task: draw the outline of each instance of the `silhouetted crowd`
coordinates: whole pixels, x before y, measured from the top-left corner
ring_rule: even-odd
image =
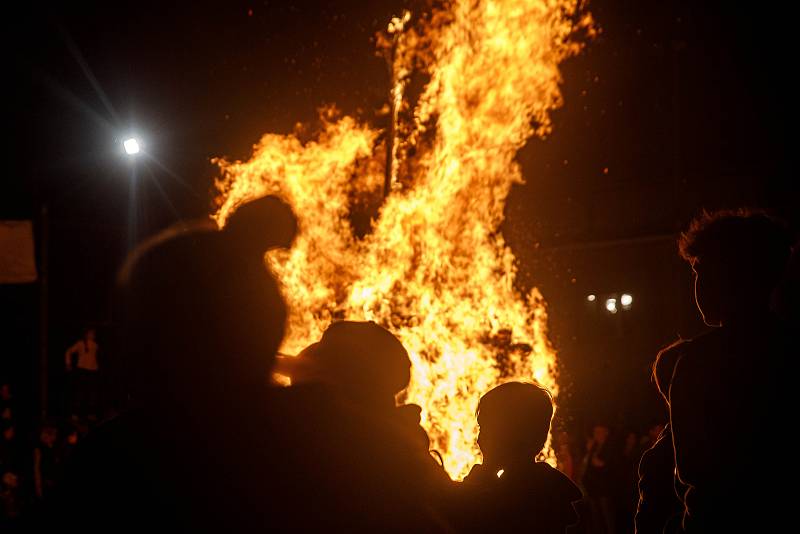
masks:
[[[207,222],[181,223],[139,245],[120,270],[115,313],[124,408],[86,433],[84,428],[69,426],[60,439],[56,428],[45,424],[33,453],[23,452],[15,443],[11,392],[3,388],[3,439],[0,460],[4,525],[28,531],[125,532],[530,532],[545,533],[686,532],[770,532],[791,530],[793,491],[774,484],[775,470],[766,467],[771,432],[787,425],[796,341],[798,285],[796,257],[790,261],[792,239],[778,221],[758,212],[722,212],[700,216],[680,238],[680,251],[696,275],[695,297],[710,332],[691,340],[682,340],[659,352],[652,374],[670,417],[641,436],[633,431],[614,435],[606,424],[595,424],[584,443],[560,431],[552,437],[558,468],[541,461],[555,409],[549,392],[534,382],[507,382],[483,394],[476,414],[482,458],[461,484],[450,481],[420,422],[421,407],[395,402],[410,380],[411,363],[405,348],[390,330],[373,322],[334,321],[316,342],[291,359],[276,356],[285,332],[287,312],[277,281],[264,262],[265,251],[292,246],[297,222],[288,206],[273,196],[241,205],[221,231]],[[82,383],[90,385],[97,368],[88,336],[67,355],[83,362]],[[268,378],[276,371],[291,378],[291,387],[276,387]]]
[[[24,514],[29,513],[47,498],[61,478],[63,467],[90,428],[86,423],[79,421],[48,421],[38,427],[34,440],[19,428],[15,398],[9,383],[1,383],[0,391],[0,526],[5,527],[15,525]]]

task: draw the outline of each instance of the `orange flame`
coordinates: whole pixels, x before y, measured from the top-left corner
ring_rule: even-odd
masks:
[[[296,135],[265,134],[255,146],[249,162],[214,160],[224,174],[217,184],[221,193],[215,218],[221,225],[239,204],[268,193],[279,194],[293,206],[299,218],[299,236],[292,250],[270,254],[268,260],[283,285],[291,313],[283,352],[296,353],[319,337],[334,319],[373,320],[393,331],[408,349],[414,369],[405,400],[422,406],[422,422],[435,448],[443,452],[446,471],[455,479],[463,479],[479,456],[475,412],[480,395],[507,380],[536,380],[558,394],[556,356],[547,338],[545,302],[536,288],[524,297],[515,288],[515,258],[498,231],[510,186],[523,181],[514,155],[531,135],[546,135],[551,127],[549,112],[561,104],[559,63],[582,48],[574,38],[578,29],[591,30],[592,22],[576,0],[454,0],[413,29],[407,29],[408,16],[394,20],[389,32],[404,32],[394,39],[395,101],[405,113],[413,108],[401,98],[412,72],[423,63],[428,79],[404,127],[397,129],[391,163],[392,187],[368,236],[356,238],[348,218],[357,198],[378,194],[383,187],[382,133],[349,117],[338,118],[329,110],[323,113],[323,129],[313,141],[301,142]]]

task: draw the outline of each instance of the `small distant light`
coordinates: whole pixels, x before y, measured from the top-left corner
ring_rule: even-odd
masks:
[[[501,478],[504,473],[504,469],[500,469],[496,474],[497,477],[500,478]]]
[[[613,314],[617,313],[618,310],[617,305],[617,300],[614,298],[610,298],[605,301],[605,306],[606,310]]]
[[[138,140],[135,138],[129,138],[124,141],[123,144],[126,153],[130,155],[136,154],[140,152],[140,146]]]
[[[590,294],[585,298],[590,302],[594,302],[596,299],[596,295],[592,294]]]
[[[627,294],[622,294],[620,298],[620,302],[622,305],[624,309],[629,309],[631,306],[633,299],[632,295],[625,293]]]

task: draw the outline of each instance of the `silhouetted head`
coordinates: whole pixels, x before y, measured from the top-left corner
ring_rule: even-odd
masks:
[[[666,426],[662,423],[656,423],[658,424],[651,425],[648,429],[648,437],[650,442],[653,443],[656,441],[663,431]]]
[[[543,448],[547,439],[553,414],[553,404],[552,397],[546,389],[538,385],[518,382],[509,382],[496,387],[483,396],[479,403],[477,417],[480,429],[478,444],[482,452],[484,465],[494,468],[503,468],[513,463],[532,461]]]
[[[330,325],[319,341],[303,350],[296,359],[286,359],[286,370],[295,383],[310,382],[323,382],[333,386],[345,397],[369,408],[394,407],[396,395],[408,386],[410,378],[410,361],[407,352],[400,341],[389,331],[373,322],[340,321]]]
[[[93,328],[87,328],[84,333],[84,337],[87,342],[91,342],[96,340],[96,330]]]
[[[55,444],[57,438],[58,432],[55,426],[50,425],[46,425],[41,428],[40,433],[40,442],[44,445],[48,447],[53,447]]]
[[[18,486],[18,476],[14,473],[10,471],[6,471],[2,477],[2,483],[4,488],[11,489],[16,489]]]
[[[633,452],[639,441],[637,433],[631,431],[626,434],[624,445],[624,450],[627,455]]]
[[[13,440],[15,437],[15,428],[13,424],[9,422],[3,422],[2,426],[2,436],[4,440],[9,441]]]
[[[172,227],[144,243],[131,254],[120,274],[122,293],[122,342],[135,396],[170,402],[223,399],[265,385],[284,332],[286,308],[275,279],[266,267],[264,255],[267,249],[290,244],[295,226],[286,222],[292,212],[285,204],[273,197],[242,206],[247,216],[232,215],[229,227],[219,231],[209,220]]]
[[[3,383],[1,384],[0,385],[0,399],[4,400],[6,401],[11,399],[11,389],[9,384],[7,383]]]
[[[292,244],[297,232],[297,220],[292,210],[285,202],[274,196],[265,196],[242,205],[227,219],[223,232],[231,236],[232,243],[243,249],[245,254],[263,255],[265,251],[274,248],[289,248]]]
[[[601,445],[605,443],[610,435],[610,428],[605,424],[595,424],[592,429],[592,438],[596,443]]]
[[[779,222],[763,213],[749,210],[708,212],[693,220],[688,230],[682,234],[679,243],[680,254],[692,265],[695,278],[695,300],[706,324],[716,326],[728,321],[766,313],[769,308],[771,293],[781,279],[790,255],[791,239],[789,234]]]

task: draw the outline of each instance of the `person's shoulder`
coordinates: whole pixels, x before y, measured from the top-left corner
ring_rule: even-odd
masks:
[[[716,327],[708,330],[690,339],[681,339],[666,347],[660,352],[657,361],[663,359],[662,368],[657,370],[662,377],[669,373],[669,375],[673,374],[680,361],[684,367],[687,360],[693,362],[699,358],[708,359],[709,354],[715,354],[725,341],[727,332],[722,328]]]
[[[562,472],[545,462],[535,462],[532,466],[533,471],[539,479],[541,484],[546,487],[551,494],[572,502],[579,500],[583,497],[581,490],[573,481]]]
[[[706,393],[710,394],[709,381],[712,377],[717,376],[721,369],[730,364],[730,358],[726,349],[730,344],[730,329],[715,328],[694,338],[686,346],[675,363],[671,378],[666,389],[666,395],[670,404],[676,396],[676,392],[683,392],[677,396],[685,396],[689,391],[694,395]]]
[[[675,367],[679,359],[688,352],[692,340],[680,338],[663,348],[658,352],[652,368],[652,373],[653,379],[658,390],[662,395],[666,397]]]
[[[680,338],[671,343],[663,348],[658,352],[655,365],[673,366],[682,357],[700,352],[711,345],[715,345],[719,343],[723,337],[723,329],[715,327],[707,330],[691,338]]]

